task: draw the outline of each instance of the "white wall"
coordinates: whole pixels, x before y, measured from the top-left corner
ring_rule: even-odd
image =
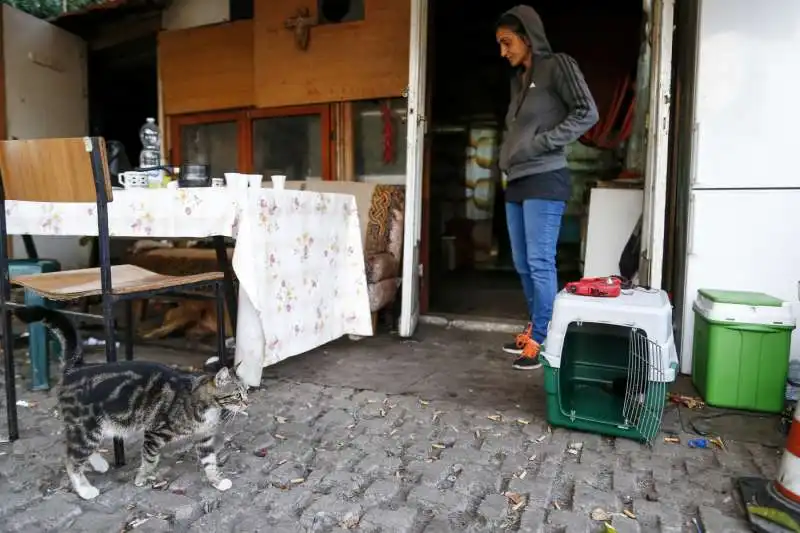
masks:
[[[798,284],[800,277],[800,247],[797,240],[800,223],[800,175],[797,164],[796,126],[800,120],[800,108],[794,102],[800,81],[800,3],[796,0],[765,0],[756,5],[750,0],[703,0],[700,4],[694,115],[692,119],[691,154],[689,161],[689,206],[686,218],[686,275],[683,289],[682,372],[690,373],[692,361],[694,314],[691,307],[700,288],[763,292],[791,303],[795,317],[799,317]],[[793,360],[800,360],[800,328],[792,334],[791,352]]]
[[[44,21],[3,4],[3,45],[6,91],[6,109],[8,138],[28,139],[58,137],[81,137],[88,134],[87,51],[85,41]],[[88,265],[89,248],[79,246],[77,237],[40,237],[34,237],[41,258],[58,259],[64,268],[78,268]],[[14,237],[14,257],[25,257],[24,248],[21,238]],[[53,182],[57,187],[59,176],[53,176]]]
[[[194,27],[215,24],[228,21],[230,17],[229,4],[227,0],[174,0],[162,14],[162,25],[165,30],[174,30]]]

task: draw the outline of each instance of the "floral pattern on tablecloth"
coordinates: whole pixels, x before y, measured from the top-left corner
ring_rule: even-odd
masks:
[[[113,201],[108,203],[109,229],[111,236],[120,237],[165,238],[202,238],[216,235],[235,236],[240,199],[227,189],[209,188],[191,189],[149,189],[113,191]],[[6,201],[6,215],[9,234],[96,236],[98,232],[96,204],[90,203],[48,203],[17,201]]]
[[[241,230],[240,237],[245,236],[254,246],[247,247],[237,246],[233,261],[237,275],[259,315],[263,333],[264,354],[248,353],[237,348],[237,360],[244,358],[261,358],[265,366],[304,352],[347,334],[372,335],[364,261],[359,224],[354,198],[350,195],[296,191],[276,191],[264,189],[248,199],[249,204],[240,223],[250,223],[251,227]]]
[[[40,227],[42,232],[56,234],[60,234],[63,220],[61,212],[55,208],[55,204],[45,204],[44,208],[42,211],[42,217]]]

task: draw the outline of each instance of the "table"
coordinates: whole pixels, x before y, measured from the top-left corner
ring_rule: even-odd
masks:
[[[163,238],[201,238],[219,236],[236,238],[233,267],[239,281],[236,354],[237,373],[246,384],[256,387],[260,382],[262,368],[349,334],[363,336],[372,335],[363,251],[355,199],[352,195],[269,189],[190,188],[186,189],[114,190],[114,200],[108,205],[109,231],[112,237]],[[61,204],[6,201],[8,234],[94,236],[98,234],[95,204],[85,203]]]

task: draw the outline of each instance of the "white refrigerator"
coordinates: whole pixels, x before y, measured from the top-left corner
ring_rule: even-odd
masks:
[[[684,287],[681,314],[681,372],[691,374],[693,318],[692,306],[699,288],[760,291],[790,302],[797,302],[800,276],[800,0],[761,0],[756,7],[752,0],[701,0],[699,11],[692,151],[686,224]],[[800,359],[800,332],[792,336],[792,359]]]

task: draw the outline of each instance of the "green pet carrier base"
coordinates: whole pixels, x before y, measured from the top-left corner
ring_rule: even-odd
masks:
[[[562,349],[561,368],[553,368],[544,357],[545,388],[547,399],[547,418],[549,423],[555,426],[635,440],[646,443],[652,441],[660,431],[667,389],[661,347],[647,338],[642,330],[618,325],[573,323],[569,325]]]

